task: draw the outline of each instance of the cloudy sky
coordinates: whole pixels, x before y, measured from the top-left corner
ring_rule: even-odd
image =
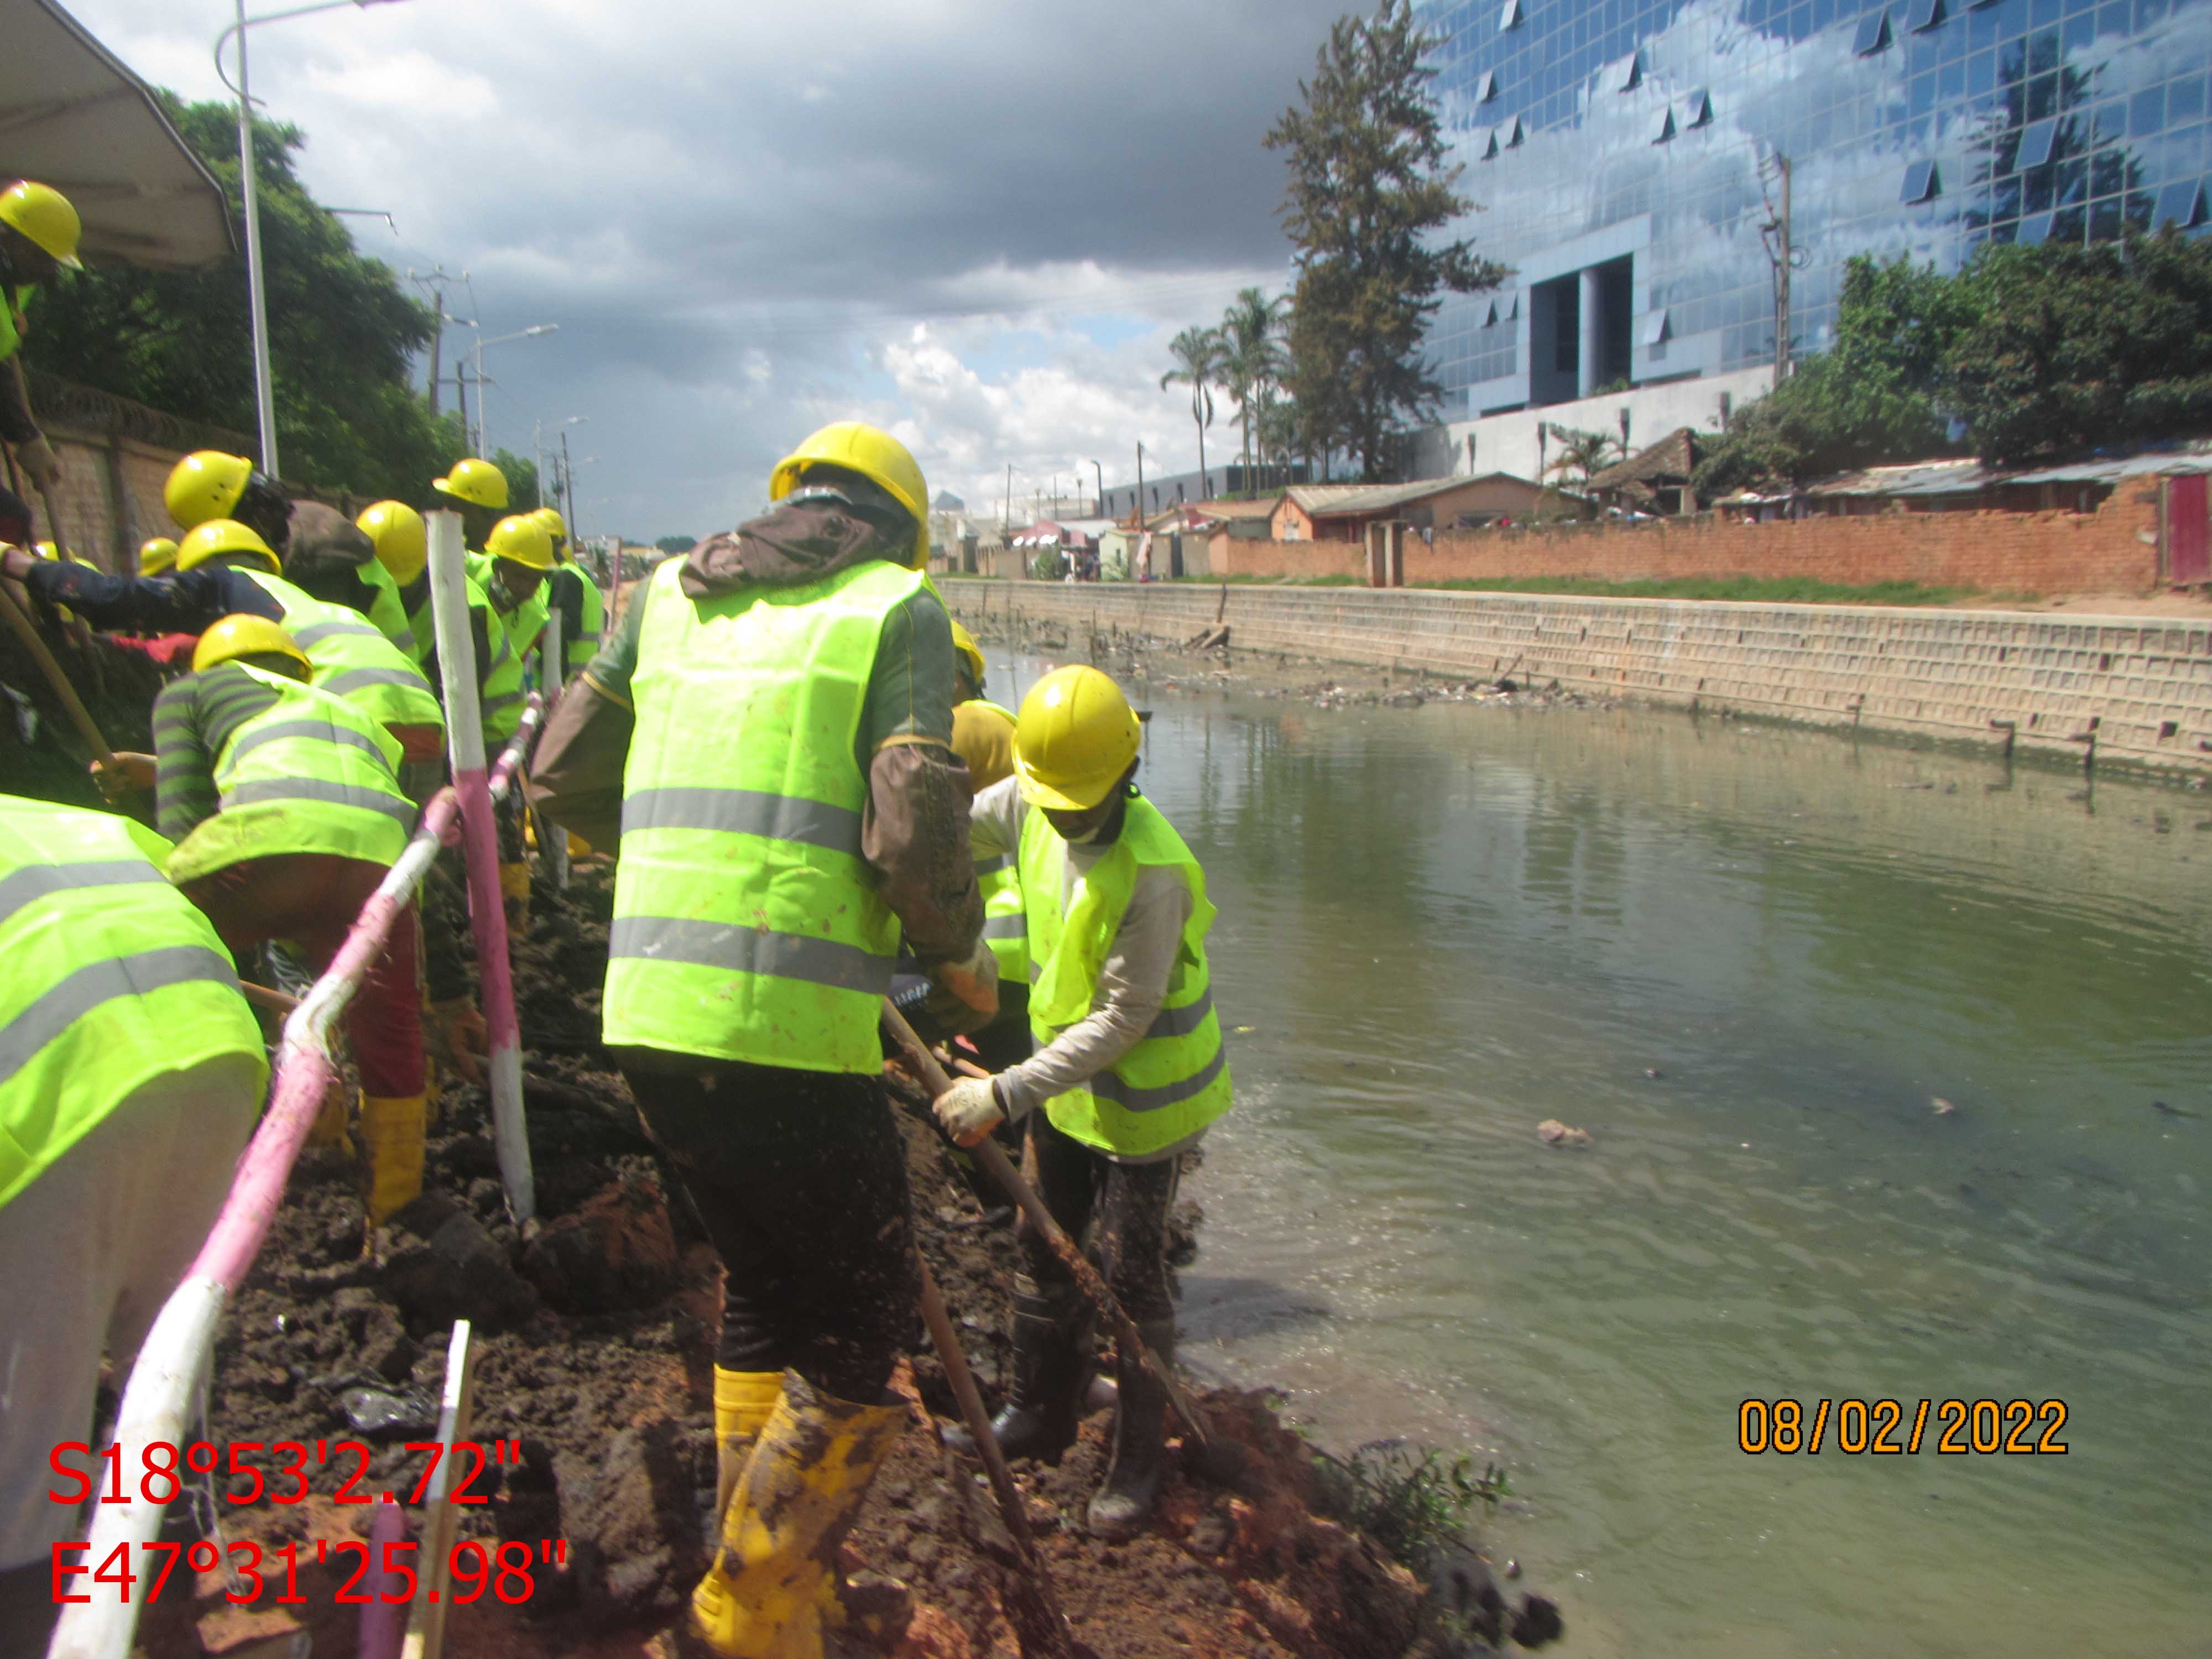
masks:
[[[1196,465],[1188,395],[1158,391],[1167,340],[1184,325],[1212,321],[1241,285],[1287,286],[1287,246],[1274,219],[1283,163],[1260,145],[1346,0],[1126,0],[1079,6],[1003,0],[407,0],[288,21],[252,31],[254,93],[307,134],[301,173],[325,204],[389,210],[398,227],[352,219],[360,246],[399,269],[470,273],[447,304],[490,337],[548,322],[560,331],[489,351],[491,442],[526,451],[533,422],[588,417],[571,432],[582,530],[647,538],[726,526],[759,505],[768,470],[793,441],[823,420],[859,416],[890,426],[915,448],[933,484],[981,506],[1000,497],[1012,462],[1017,499],[1103,466],[1109,486],[1131,479],[1140,439],[1150,473]],[[144,78],[194,97],[222,96],[209,47],[233,12],[222,0],[70,0],[74,13]],[[1209,462],[1234,442],[1224,412],[1208,437]]]

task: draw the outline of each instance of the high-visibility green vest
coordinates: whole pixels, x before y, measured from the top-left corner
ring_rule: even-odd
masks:
[[[900,933],[860,849],[868,781],[855,751],[884,619],[923,586],[920,573],[873,561],[812,583],[690,599],[680,587],[681,560],[669,560],[650,581],[630,689],[636,717],[624,778],[622,838],[603,1011],[605,1042],[801,1070],[874,1074],[882,1068],[878,1025]]]
[[[13,288],[0,288],[0,362],[3,362],[16,353],[21,343],[21,337],[15,325],[15,313],[26,311],[32,297],[37,291],[36,286],[27,284]]]
[[[1132,896],[1139,867],[1168,867],[1178,870],[1190,889],[1194,908],[1161,1011],[1143,1038],[1108,1071],[1046,1103],[1052,1124],[1077,1140],[1113,1153],[1138,1158],[1187,1139],[1231,1107],[1231,1081],[1212,1001],[1204,939],[1217,913],[1206,898],[1204,872],[1179,836],[1148,799],[1131,799],[1121,837],[1076,886],[1064,917],[1060,902],[1068,848],[1040,810],[1027,813],[1020,842],[1018,870],[1025,897],[1032,986],[1029,1005],[1033,1032],[1040,1047],[1091,1012],[1103,966]]]
[[[983,898],[985,917],[984,937],[997,959],[1001,983],[1027,985],[1030,975],[1028,934],[1021,883],[1014,854],[1006,854],[975,860],[978,888]],[[1014,713],[980,697],[974,701],[1014,721]]]
[[[605,598],[589,574],[573,562],[560,567],[572,574],[581,586],[580,621],[574,637],[563,640],[564,672],[570,677],[585,668],[600,647],[604,629]]]
[[[411,833],[417,811],[395,781],[402,748],[379,724],[348,699],[241,663],[242,672],[279,694],[276,705],[239,725],[216,758],[213,780],[219,799],[219,812],[194,828],[168,857],[166,873],[180,884],[242,860],[286,854],[329,854],[389,866],[398,859]]]
[[[9,1202],[127,1097],[150,1079],[231,1054],[247,1058],[266,1077],[261,1034],[240,992],[233,961],[204,915],[168,884],[159,866],[171,850],[164,838],[124,817],[0,794],[0,958],[10,965],[0,980],[0,1206]]]
[[[525,684],[527,653],[534,647],[548,615],[547,584],[541,582],[529,599],[514,605],[495,573],[495,561],[488,555],[472,552],[467,556],[466,569],[473,586],[485,594],[491,661],[479,691],[484,739],[493,756],[517,732],[526,694]]]
[[[419,651],[398,583],[380,561],[371,559],[359,568],[360,580],[372,591],[368,618],[401,653],[419,665],[423,653]]]
[[[278,602],[283,611],[283,624],[313,664],[316,688],[345,699],[381,725],[431,726],[443,731],[443,717],[439,701],[418,668],[374,625],[349,608],[315,599],[283,578],[249,569],[243,573]]]

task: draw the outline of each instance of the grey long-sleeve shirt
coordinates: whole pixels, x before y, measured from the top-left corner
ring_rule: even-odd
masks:
[[[1140,866],[1127,908],[1105,957],[1090,1012],[1028,1060],[996,1075],[993,1089],[1008,1118],[1018,1119],[1050,1098],[1086,1083],[1123,1057],[1144,1036],[1163,1006],[1194,903],[1188,887],[1175,870]],[[1020,796],[1018,779],[1007,778],[978,793],[970,811],[970,842],[976,860],[1018,855],[1024,823],[1032,809]],[[1070,842],[1059,895],[1024,896],[1028,902],[1056,902],[1065,911],[1076,885],[1111,848]],[[1202,1137],[1204,1130],[1145,1158],[1115,1158],[1116,1162],[1153,1163],[1176,1157]]]

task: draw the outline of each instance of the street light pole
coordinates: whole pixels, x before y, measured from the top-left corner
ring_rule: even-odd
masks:
[[[214,50],[218,77],[222,77],[222,42],[234,33],[238,39],[238,123],[249,294],[249,314],[256,395],[261,470],[273,477],[281,477],[276,430],[264,267],[258,201],[258,171],[253,143],[252,100],[248,83],[248,54],[246,31],[252,25],[351,5],[362,8],[373,3],[392,3],[395,0],[327,0],[253,18],[246,16],[245,0],[236,0],[235,21],[218,35]]]
[[[487,347],[526,337],[533,337],[558,331],[557,323],[535,325],[486,341],[479,336],[473,348],[473,355],[477,397],[477,453],[481,456],[489,456],[487,381],[483,374],[483,356]]]

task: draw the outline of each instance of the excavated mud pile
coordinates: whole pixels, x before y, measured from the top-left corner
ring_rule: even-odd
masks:
[[[352,1653],[358,1608],[332,1603],[352,1567],[308,1566],[314,1540],[365,1535],[368,1508],[332,1501],[359,1460],[334,1443],[363,1442],[371,1454],[352,1493],[409,1495],[424,1463],[404,1443],[431,1438],[451,1321],[466,1316],[476,1328],[474,1440],[520,1443],[514,1462],[487,1461],[460,1535],[495,1541],[565,1539],[565,1564],[538,1569],[528,1601],[454,1607],[447,1650],[458,1655],[633,1655],[680,1616],[712,1541],[711,1370],[720,1268],[596,1042],[611,879],[586,862],[563,898],[538,892],[531,937],[515,954],[540,1218],[526,1239],[507,1218],[483,1092],[449,1079],[430,1141],[425,1196],[367,1242],[353,1160],[343,1152],[310,1152],[300,1164],[258,1268],[222,1325],[211,1403],[210,1438],[304,1445],[311,1497],[297,1504],[218,1503],[228,1537],[299,1546],[298,1605],[278,1607],[279,1575],[250,1608],[227,1607],[219,1578],[200,1580],[203,1641],[235,1654],[305,1627],[318,1656]],[[1101,1659],[1229,1655],[1362,1659],[1488,1651],[1445,1631],[1512,1630],[1475,1560],[1443,1602],[1360,1535],[1316,1512],[1313,1456],[1259,1396],[1218,1390],[1205,1399],[1213,1449],[1182,1453],[1152,1528],[1115,1547],[1085,1536],[1080,1518],[1106,1459],[1112,1413],[1097,1412],[1060,1466],[1017,1465],[1033,1528],[1076,1634]],[[917,1608],[899,1653],[914,1659],[975,1659],[1018,1651],[1001,1606],[1013,1558],[978,1470],[948,1468],[920,1407],[957,1419],[951,1392],[918,1321],[911,1363],[900,1375],[917,1413],[847,1546],[847,1565],[894,1574],[913,1585]],[[921,1112],[921,1091],[895,1072],[922,1245],[988,1397],[998,1403],[1011,1233],[989,1224]],[[283,1454],[243,1455],[275,1491],[291,1491]],[[1549,1607],[1532,1601],[1522,1635],[1542,1634]],[[422,1536],[424,1509],[409,1508],[410,1534]]]
[[[12,629],[0,625],[0,771],[9,793],[94,808],[105,805],[86,771],[93,752],[81,736],[51,683]],[[11,591],[27,606],[42,637],[112,750],[150,751],[151,704],[165,682],[166,671],[145,653],[99,635],[80,635],[11,583]]]

